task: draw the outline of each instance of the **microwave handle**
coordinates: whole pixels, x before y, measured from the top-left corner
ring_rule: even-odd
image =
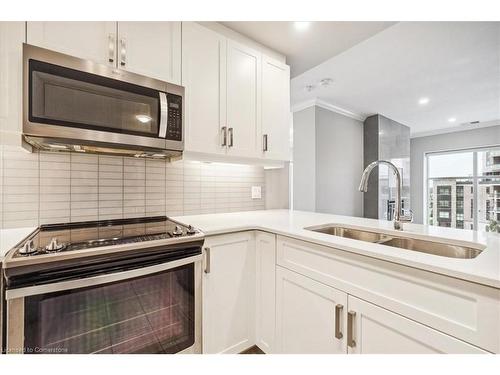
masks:
[[[166,138],[166,133],[168,122],[168,101],[166,93],[162,92],[159,93],[160,105],[160,116],[159,137],[162,138]]]

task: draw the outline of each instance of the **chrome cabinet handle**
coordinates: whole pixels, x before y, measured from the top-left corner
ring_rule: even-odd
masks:
[[[356,343],[353,337],[353,331],[354,319],[357,313],[353,311],[349,311],[348,314],[348,319],[347,326],[348,324],[347,341],[347,345],[352,348],[356,347]]]
[[[264,152],[268,151],[268,136],[269,135],[265,134],[263,136],[263,150]]]
[[[228,128],[229,138],[229,140],[228,147],[233,147],[234,143],[233,145],[233,129],[232,127]]]
[[[121,66],[125,66],[126,64],[126,43],[125,39],[121,38],[120,41],[120,64]]]
[[[340,339],[344,338],[343,337],[343,333],[341,332],[341,328],[340,319],[343,309],[343,305],[341,304],[337,304],[335,307],[335,338]]]
[[[111,63],[113,63],[115,58],[115,50],[116,46],[115,39],[115,35],[112,33],[111,32],[108,36],[108,61]]]
[[[224,125],[221,129],[221,137],[222,139],[221,146],[226,147],[227,145],[227,127],[225,126]]]
[[[211,262],[210,249],[209,247],[205,247],[206,261],[204,273],[209,274],[211,270]]]

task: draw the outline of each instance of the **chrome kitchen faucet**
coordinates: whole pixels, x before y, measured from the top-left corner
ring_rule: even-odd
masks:
[[[359,187],[359,191],[363,192],[367,192],[368,188],[368,180],[371,173],[374,168],[380,164],[386,164],[394,173],[396,177],[396,181],[397,187],[396,191],[394,216],[394,229],[399,230],[403,230],[403,222],[413,222],[413,215],[410,210],[410,215],[407,216],[402,214],[401,203],[401,196],[402,182],[401,175],[397,167],[392,163],[388,161],[384,160],[378,160],[369,164],[365,169],[362,175],[361,181]]]

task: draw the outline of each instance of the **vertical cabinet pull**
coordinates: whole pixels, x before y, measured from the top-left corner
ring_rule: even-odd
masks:
[[[268,136],[269,135],[265,134],[263,136],[263,150],[264,152],[268,151]]]
[[[209,247],[205,247],[205,252],[206,258],[205,268],[204,272],[207,274],[211,273],[210,272],[211,263],[210,265],[211,260],[210,253],[210,249]]]
[[[126,64],[126,43],[125,39],[121,38],[120,41],[120,64],[121,66],[125,66]]]
[[[343,333],[341,331],[341,317],[343,309],[343,305],[341,304],[337,304],[335,307],[335,338],[340,339],[344,338],[343,337]]]
[[[353,311],[349,311],[348,314],[348,319],[347,326],[348,324],[347,341],[347,345],[352,348],[356,347],[356,343],[353,337],[353,331],[354,319],[357,313]]]
[[[221,129],[221,137],[222,141],[221,142],[221,146],[226,147],[227,145],[227,127],[225,126],[224,125]]]
[[[233,147],[234,143],[233,142],[233,129],[231,126],[229,129],[228,127],[229,138],[228,147]]]
[[[115,58],[115,50],[116,46],[115,39],[115,35],[112,33],[111,32],[108,36],[108,61],[111,63],[113,63]]]

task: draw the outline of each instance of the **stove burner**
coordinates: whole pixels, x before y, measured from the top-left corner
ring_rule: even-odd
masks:
[[[45,225],[41,226],[37,232],[26,240],[22,246],[15,251],[14,257],[31,256],[88,249],[107,246],[111,246],[185,237],[194,235],[200,232],[191,226],[186,226],[168,219],[166,216],[157,217],[86,222]]]
[[[54,252],[58,252],[62,250],[66,247],[66,244],[62,243],[59,243],[57,238],[53,237],[50,242],[45,248],[46,251],[50,253]]]

